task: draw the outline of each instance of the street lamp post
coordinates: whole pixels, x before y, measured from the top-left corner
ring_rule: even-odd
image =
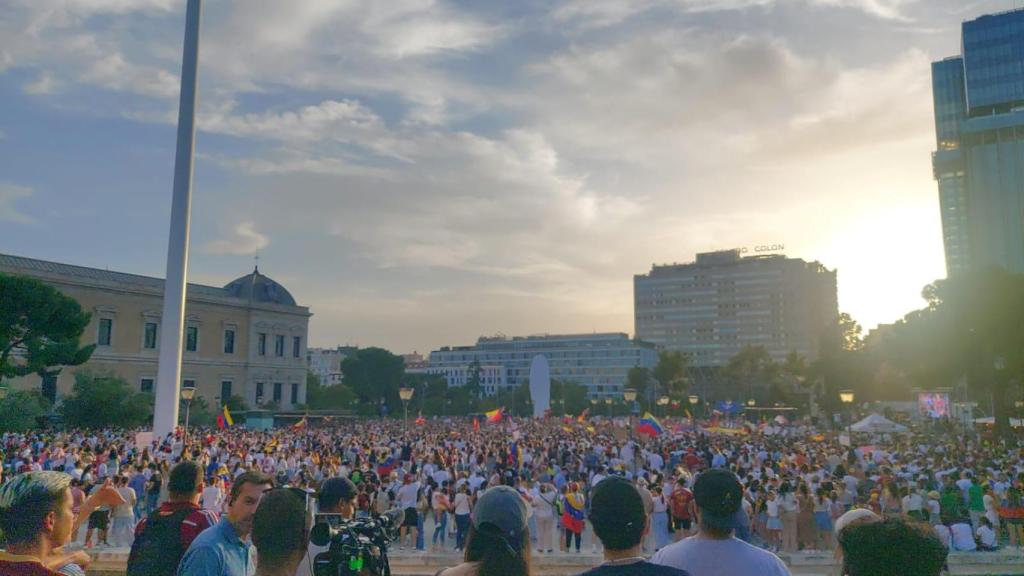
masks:
[[[185,416],[183,442],[186,447],[188,444],[188,434],[190,411],[190,406],[194,398],[196,390],[195,386],[188,386],[181,389],[181,397],[185,404],[186,412]]]
[[[689,395],[688,400],[691,407],[690,412],[691,421],[694,413],[696,411],[696,407],[699,402],[699,396],[695,395]]]
[[[605,400],[605,404],[607,405],[607,409],[609,418],[611,418],[612,414],[612,407],[613,399],[610,397],[606,397]]]
[[[670,401],[669,396],[663,395],[657,399],[657,405],[662,407],[662,417],[666,416],[667,412],[667,408],[666,408]]]
[[[0,401],[2,401],[7,396],[9,389],[7,386],[0,386]]]
[[[408,387],[401,387],[399,390],[399,394],[400,398],[403,403],[404,412],[403,427],[407,429],[408,409],[408,402],[412,399],[414,392],[414,388]]]
[[[756,405],[756,400],[753,398],[749,398],[746,402],[746,404],[748,408],[748,412],[752,412],[752,410]],[[752,417],[748,413],[748,420],[753,421]]]
[[[852,420],[853,416],[852,409],[852,405],[854,401],[854,392],[851,390],[841,390],[839,394],[841,402],[845,405],[847,405],[848,415],[848,437],[851,449],[853,447],[852,432]]]

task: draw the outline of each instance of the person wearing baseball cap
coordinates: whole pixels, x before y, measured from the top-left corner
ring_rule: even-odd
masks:
[[[322,484],[316,498],[317,504],[317,513],[324,514],[339,514],[346,520],[353,519],[355,511],[355,500],[358,494],[357,486],[347,477],[335,477],[325,480]],[[307,549],[306,556],[299,565],[296,576],[312,576],[313,561],[318,554],[329,550],[330,545],[320,546],[310,543]]]
[[[790,572],[783,562],[774,554],[749,544],[735,537],[735,516],[742,505],[743,489],[735,474],[724,469],[710,469],[700,474],[692,487],[696,505],[698,531],[696,535],[669,545],[657,552],[652,559],[653,563],[676,568],[701,576],[733,576],[737,575],[778,576],[789,576]]]
[[[520,494],[513,488],[501,485],[489,488],[480,495],[471,515],[471,523],[467,539],[463,563],[453,567],[441,570],[434,576],[530,576],[530,544],[527,509]]]
[[[595,534],[604,547],[604,563],[579,576],[689,576],[688,572],[667,566],[649,563],[642,555],[642,540],[650,528],[650,522],[644,506],[644,501],[636,486],[623,477],[613,476],[603,480],[592,489],[589,515]]]

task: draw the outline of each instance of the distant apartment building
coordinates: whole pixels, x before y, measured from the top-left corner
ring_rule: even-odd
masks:
[[[932,77],[937,150],[933,154],[933,167],[938,186],[947,272],[950,277],[998,266],[1014,273],[1024,273],[1024,63],[1024,8],[980,17],[962,24],[961,55],[932,63]]]
[[[656,344],[659,348],[687,353],[694,368],[723,366],[745,346],[763,346],[775,361],[782,361],[792,350],[811,361],[818,356],[818,340],[823,329],[838,317],[836,274],[819,263],[777,255],[742,256],[739,249],[697,254],[695,263],[655,265],[648,274],[636,275],[634,281],[636,339]]]
[[[515,387],[528,383],[531,363],[536,354],[543,354],[549,363],[551,379],[570,381],[587,387],[589,397],[620,397],[625,386],[628,371],[635,366],[653,368],[657,361],[657,353],[653,345],[631,339],[624,333],[596,333],[577,335],[541,335],[509,338],[504,336],[478,338],[476,345],[444,347],[429,354],[429,367],[422,369],[424,373],[443,374],[450,386],[464,386],[479,372],[481,385],[486,394],[493,394],[505,387]]]
[[[221,287],[188,284],[186,297],[181,386],[192,386],[212,406],[218,406],[232,396],[240,396],[252,407],[273,403],[284,409],[306,402],[306,350],[310,308],[298,305],[286,288],[256,270]],[[136,392],[155,392],[164,286],[163,279],[0,254],[0,273],[36,278],[75,300],[92,316],[80,343],[98,345],[89,361],[81,366],[64,368],[55,376],[27,376],[13,380],[14,388],[39,390],[54,403],[71,392],[76,372],[86,370],[111,373],[126,380]]]
[[[307,361],[309,369],[317,378],[322,386],[332,386],[341,384],[343,380],[341,365],[343,360],[357,352],[357,347],[349,346],[339,346],[334,348],[310,348],[307,352]]]

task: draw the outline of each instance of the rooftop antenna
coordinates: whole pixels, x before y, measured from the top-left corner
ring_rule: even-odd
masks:
[[[258,269],[259,257],[260,259],[259,253],[256,253],[254,257],[254,273],[258,273]]]

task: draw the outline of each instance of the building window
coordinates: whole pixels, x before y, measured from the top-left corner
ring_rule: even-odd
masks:
[[[99,321],[99,330],[97,342],[98,346],[111,346],[112,328],[113,320],[108,318],[101,318]]]
[[[224,333],[224,347],[223,349],[225,354],[234,354],[235,340],[235,330],[231,329],[227,329]]]
[[[258,333],[258,347],[257,354],[260,356],[266,356],[267,333]]]
[[[198,327],[192,326],[188,326],[186,329],[186,343],[185,350],[191,352],[196,352],[198,348]]]
[[[154,386],[154,379],[150,378],[142,378],[140,381],[140,392],[145,393],[152,393]]]
[[[293,357],[298,358],[300,357],[301,347],[301,337],[295,336],[293,339]]]
[[[285,337],[282,335],[275,335],[275,356],[280,357],[284,357],[285,341]]]
[[[194,388],[196,387],[194,379],[184,379],[182,382],[182,388],[186,388],[190,387]]]
[[[282,398],[282,383],[274,383],[273,388],[273,398],[272,398],[274,402],[280,402]]]
[[[262,404],[264,396],[264,382],[256,382],[256,401],[258,405]]]
[[[298,398],[299,384],[295,383],[291,383],[291,404],[294,405],[298,403]]]
[[[146,322],[144,329],[144,349],[155,349],[157,342],[157,323],[153,322]]]
[[[232,395],[232,381],[221,381],[221,405],[226,405],[228,400]]]

